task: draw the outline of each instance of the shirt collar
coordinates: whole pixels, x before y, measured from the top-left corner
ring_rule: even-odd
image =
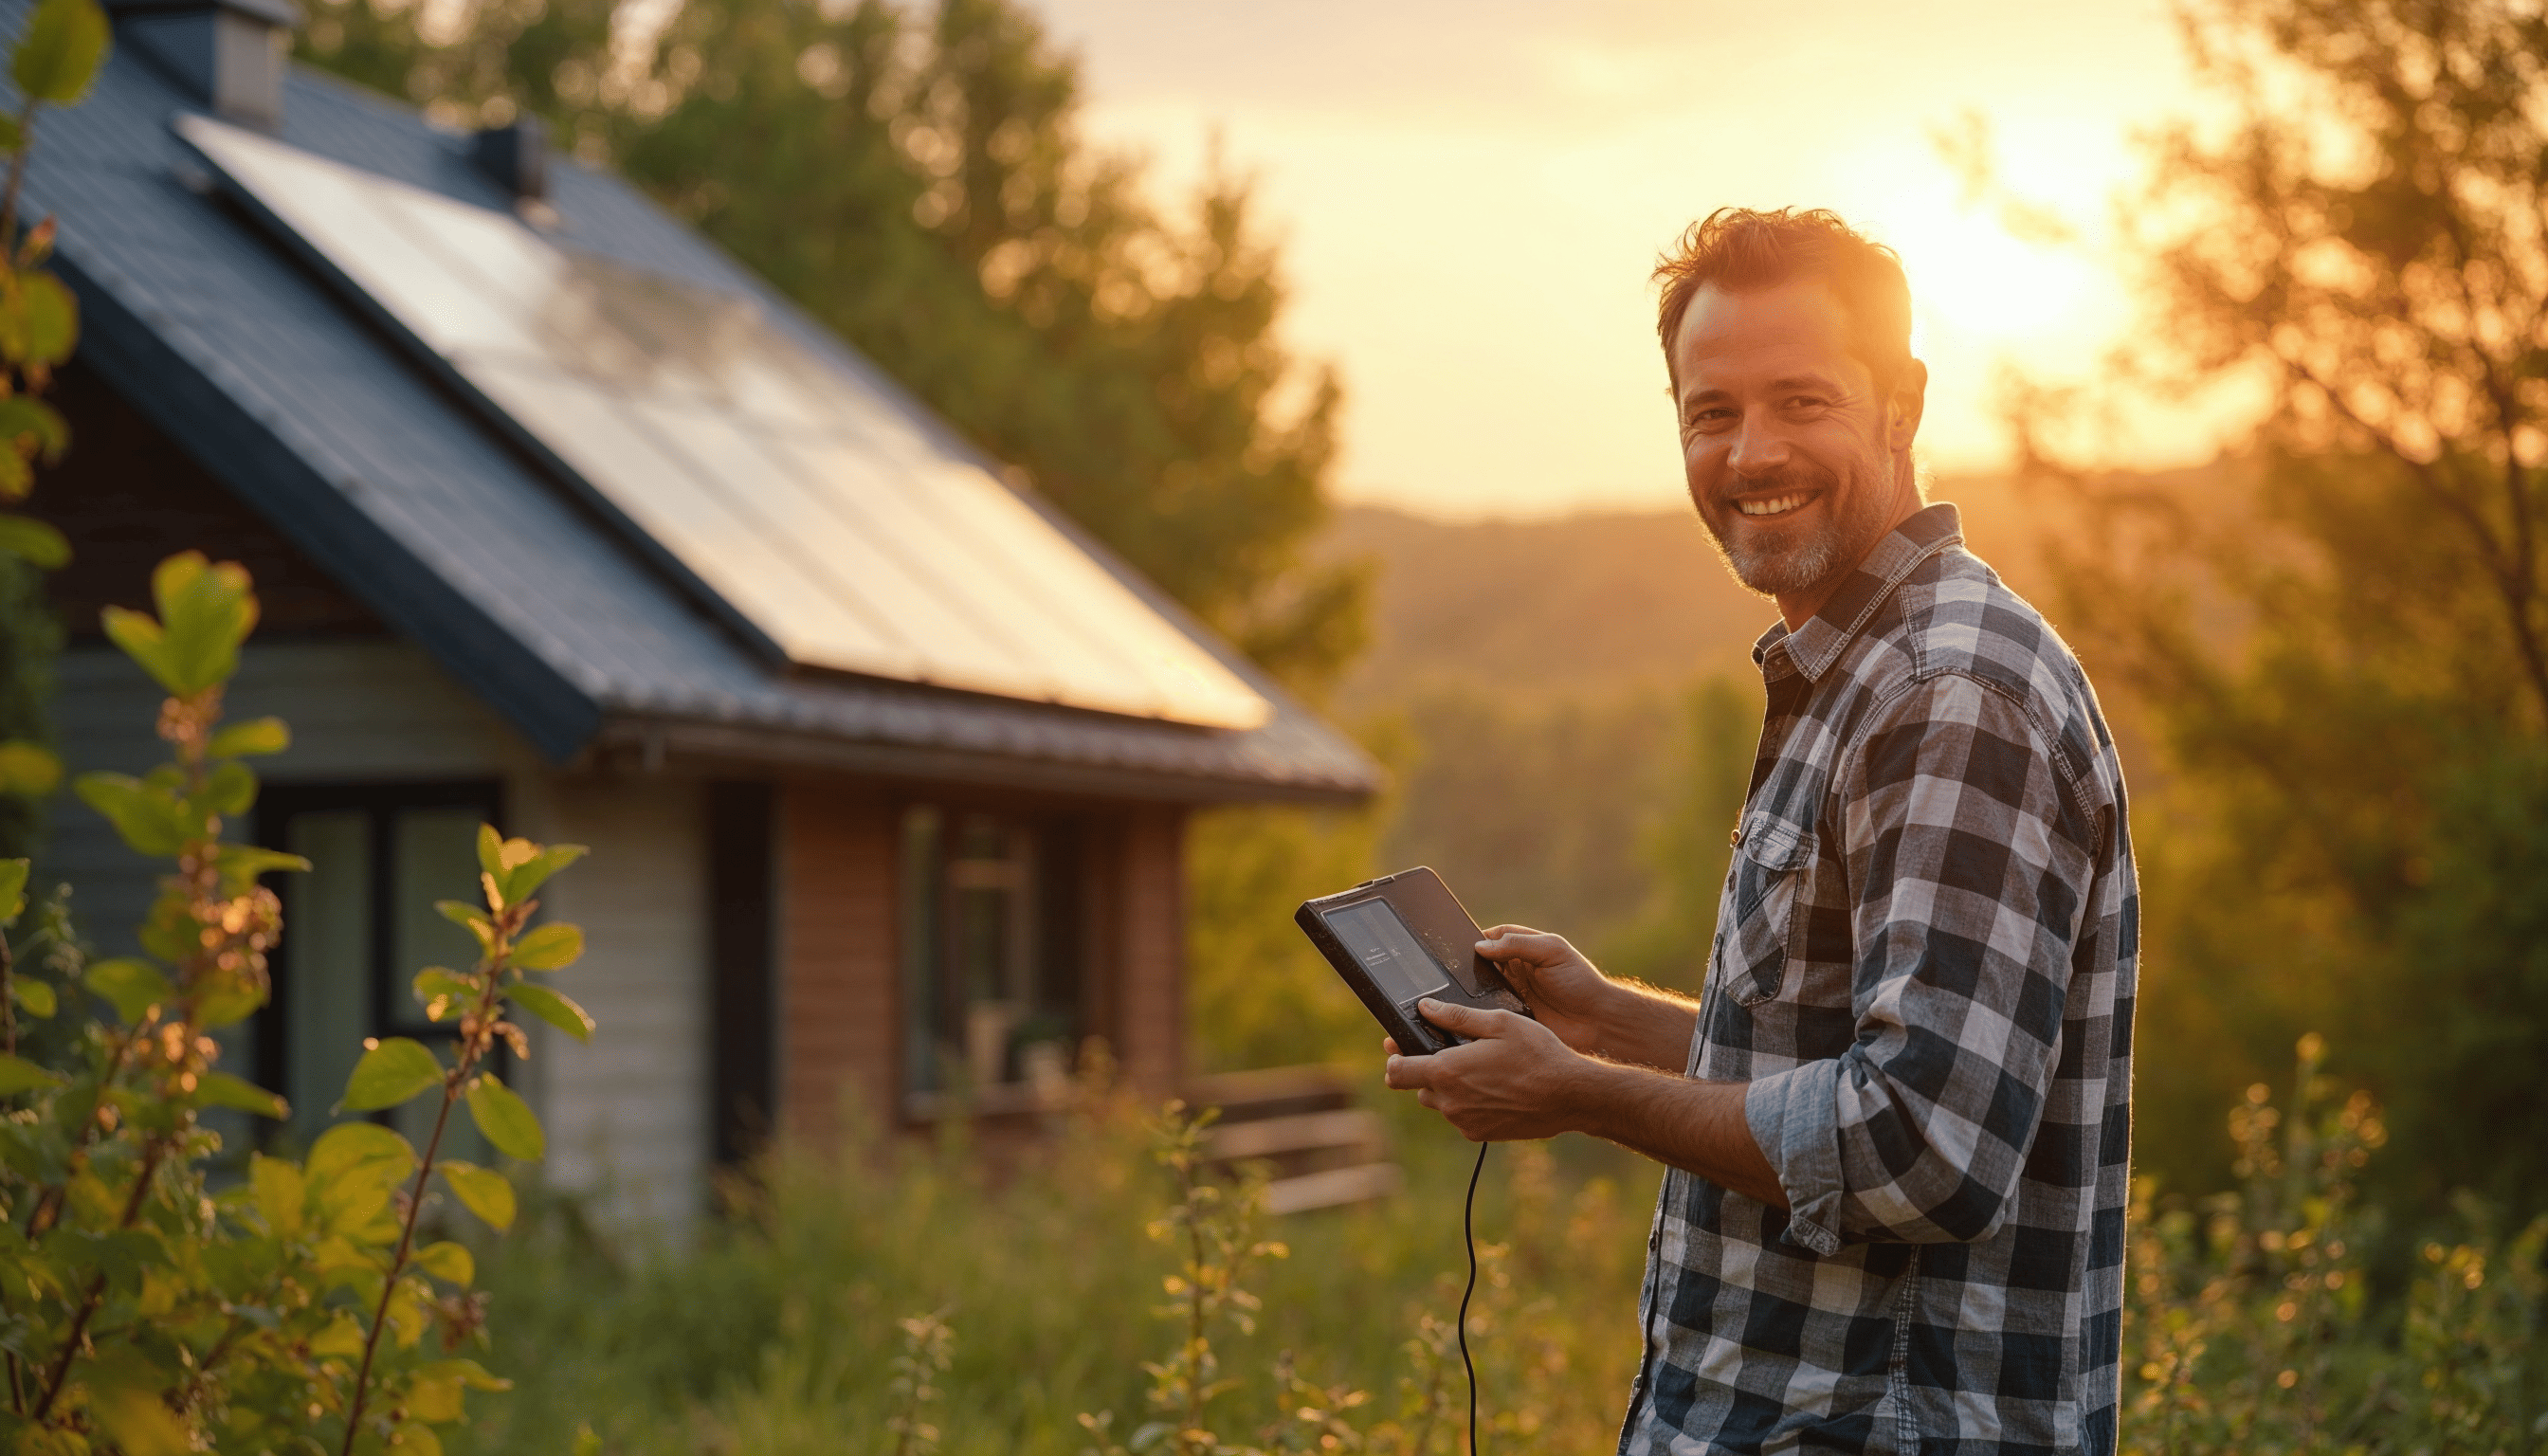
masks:
[[[1821,608],[1801,626],[1789,632],[1783,621],[1774,622],[1754,644],[1753,659],[1770,678],[1780,676],[1780,665],[1772,661],[1775,655],[1811,682],[1818,682],[1899,584],[1928,557],[1961,540],[1959,516],[1955,504],[1943,502],[1916,511],[1877,543]]]

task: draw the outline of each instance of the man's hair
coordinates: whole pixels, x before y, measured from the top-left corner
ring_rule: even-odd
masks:
[[[1689,227],[1658,263],[1652,279],[1662,285],[1658,332],[1677,386],[1673,345],[1693,296],[1710,284],[1732,293],[1775,287],[1800,276],[1817,277],[1832,289],[1850,322],[1850,351],[1869,368],[1880,395],[1889,392],[1910,360],[1911,303],[1907,278],[1895,251],[1861,234],[1831,211],[1783,209],[1768,212],[1725,207]]]

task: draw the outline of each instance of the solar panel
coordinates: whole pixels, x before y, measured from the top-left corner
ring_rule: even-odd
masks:
[[[593,498],[761,648],[796,664],[1209,727],[1255,728],[1271,715],[1266,699],[974,461],[945,447],[862,378],[798,345],[752,299],[638,270],[557,242],[515,218],[344,165],[241,129],[190,115],[175,127],[258,208]]]

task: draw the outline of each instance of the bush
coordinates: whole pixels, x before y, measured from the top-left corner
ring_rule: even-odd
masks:
[[[737,1189],[739,1215],[690,1251],[623,1262],[553,1200],[490,1264],[500,1355],[522,1378],[458,1442],[472,1451],[554,1452],[590,1417],[612,1453],[696,1452],[1192,1453],[1302,1450],[1442,1453],[1459,1449],[1465,1392],[1451,1325],[1464,1270],[1457,1216],[1473,1149],[1409,1102],[1388,1104],[1410,1189],[1393,1202],[1263,1223],[1248,1186],[1201,1178],[1185,1117],[1147,1118],[1118,1097],[1090,1096],[1042,1148],[1007,1148],[999,1175],[957,1128],[932,1146],[867,1135],[826,1156],[782,1152]],[[2369,1098],[2334,1090],[2311,1042],[2288,1118],[2260,1088],[2232,1112],[2239,1191],[2183,1204],[2142,1183],[2133,1221],[2123,1420],[2124,1448],[2148,1453],[2298,1451],[2535,1452],[2544,1444],[2541,1253],[2548,1220],[2508,1236],[2471,1206],[2463,1238],[2427,1246],[2410,1286],[2382,1297],[2364,1263],[2378,1219],[2354,1192],[2384,1135]],[[1581,1139],[1497,1147],[1480,1194],[1482,1284],[1471,1321],[1486,1440],[1503,1450],[1596,1451],[1611,1444],[1638,1353],[1636,1318],[1653,1166]]]
[[[493,1227],[512,1221],[515,1193],[502,1173],[436,1156],[454,1109],[463,1105],[492,1145],[517,1159],[537,1159],[544,1142],[536,1117],[486,1065],[499,1042],[527,1054],[517,1007],[583,1037],[592,1024],[573,1003],[523,974],[567,965],[582,948],[576,927],[532,924],[540,884],[584,851],[479,835],[484,906],[446,901],[442,911],[475,932],[483,955],[471,971],[425,967],[414,988],[430,1019],[458,1024],[451,1062],[411,1039],[367,1042],[339,1107],[367,1114],[439,1094],[432,1134],[421,1155],[390,1128],[358,1119],[327,1129],[301,1162],[254,1153],[218,1185],[208,1171],[224,1140],[201,1117],[215,1108],[284,1118],[283,1099],[218,1067],[221,1032],[249,1018],[267,999],[266,956],[283,930],[279,900],[259,876],[309,866],[295,856],[223,841],[224,822],[250,810],[259,786],[245,760],[288,747],[289,730],[274,718],[221,725],[223,691],[258,612],[245,571],[190,553],[162,562],[152,581],[159,615],[108,608],[107,633],[168,692],[156,721],[173,757],[144,777],[90,773],[77,789],[135,851],[171,864],[138,937],[144,956],[83,963],[56,913],[0,958],[0,1439],[21,1456],[152,1455],[218,1448],[237,1452],[439,1452],[436,1430],[463,1419],[465,1392],[504,1386],[461,1350],[481,1342],[486,1301],[471,1292],[476,1257],[458,1241],[418,1242],[431,1177]],[[28,861],[0,861],[0,927],[21,917]],[[75,1030],[21,1046],[17,1017],[50,1021],[79,1007],[96,1009]],[[47,948],[42,974],[16,960],[41,940]]]

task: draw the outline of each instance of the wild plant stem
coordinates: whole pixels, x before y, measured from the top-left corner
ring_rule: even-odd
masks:
[[[4,932],[0,934],[0,1050],[15,1056],[18,1037],[14,1011],[14,952]]]
[[[1200,1428],[1203,1379],[1202,1364],[1205,1350],[1204,1262],[1203,1238],[1191,1157],[1179,1163],[1179,1176],[1184,1189],[1191,1255],[1186,1418],[1180,1445],[1194,1441],[1193,1433]]]
[[[370,1323],[347,1414],[345,1433],[340,1452],[345,1456],[352,1452],[368,1394],[368,1382],[390,1302],[395,1296],[398,1280],[407,1266],[425,1194],[425,1186],[461,1085],[476,1057],[466,1052],[447,1080],[436,1120],[410,1189],[401,1238]]]
[[[12,156],[4,193],[0,193],[0,246],[15,248],[16,219],[27,159],[31,152],[37,101],[30,97],[22,107],[17,119],[19,134],[17,146]]]
[[[103,1300],[107,1279],[103,1271],[90,1283],[80,1310],[69,1328],[32,1418],[41,1424],[56,1401],[85,1338],[87,1327]],[[162,1138],[153,1138],[144,1143],[144,1157],[125,1209],[117,1225],[119,1229],[128,1228],[136,1222],[168,1143]]]
[[[512,924],[499,911],[497,939],[490,950],[474,1030],[461,1044],[456,1063],[445,1079],[443,1099],[410,1192],[401,1238],[370,1324],[349,1407],[341,1456],[351,1456],[368,1394],[368,1384],[389,1303],[395,1294],[398,1279],[408,1264],[429,1178],[454,1106],[489,1042],[499,1003]]]

